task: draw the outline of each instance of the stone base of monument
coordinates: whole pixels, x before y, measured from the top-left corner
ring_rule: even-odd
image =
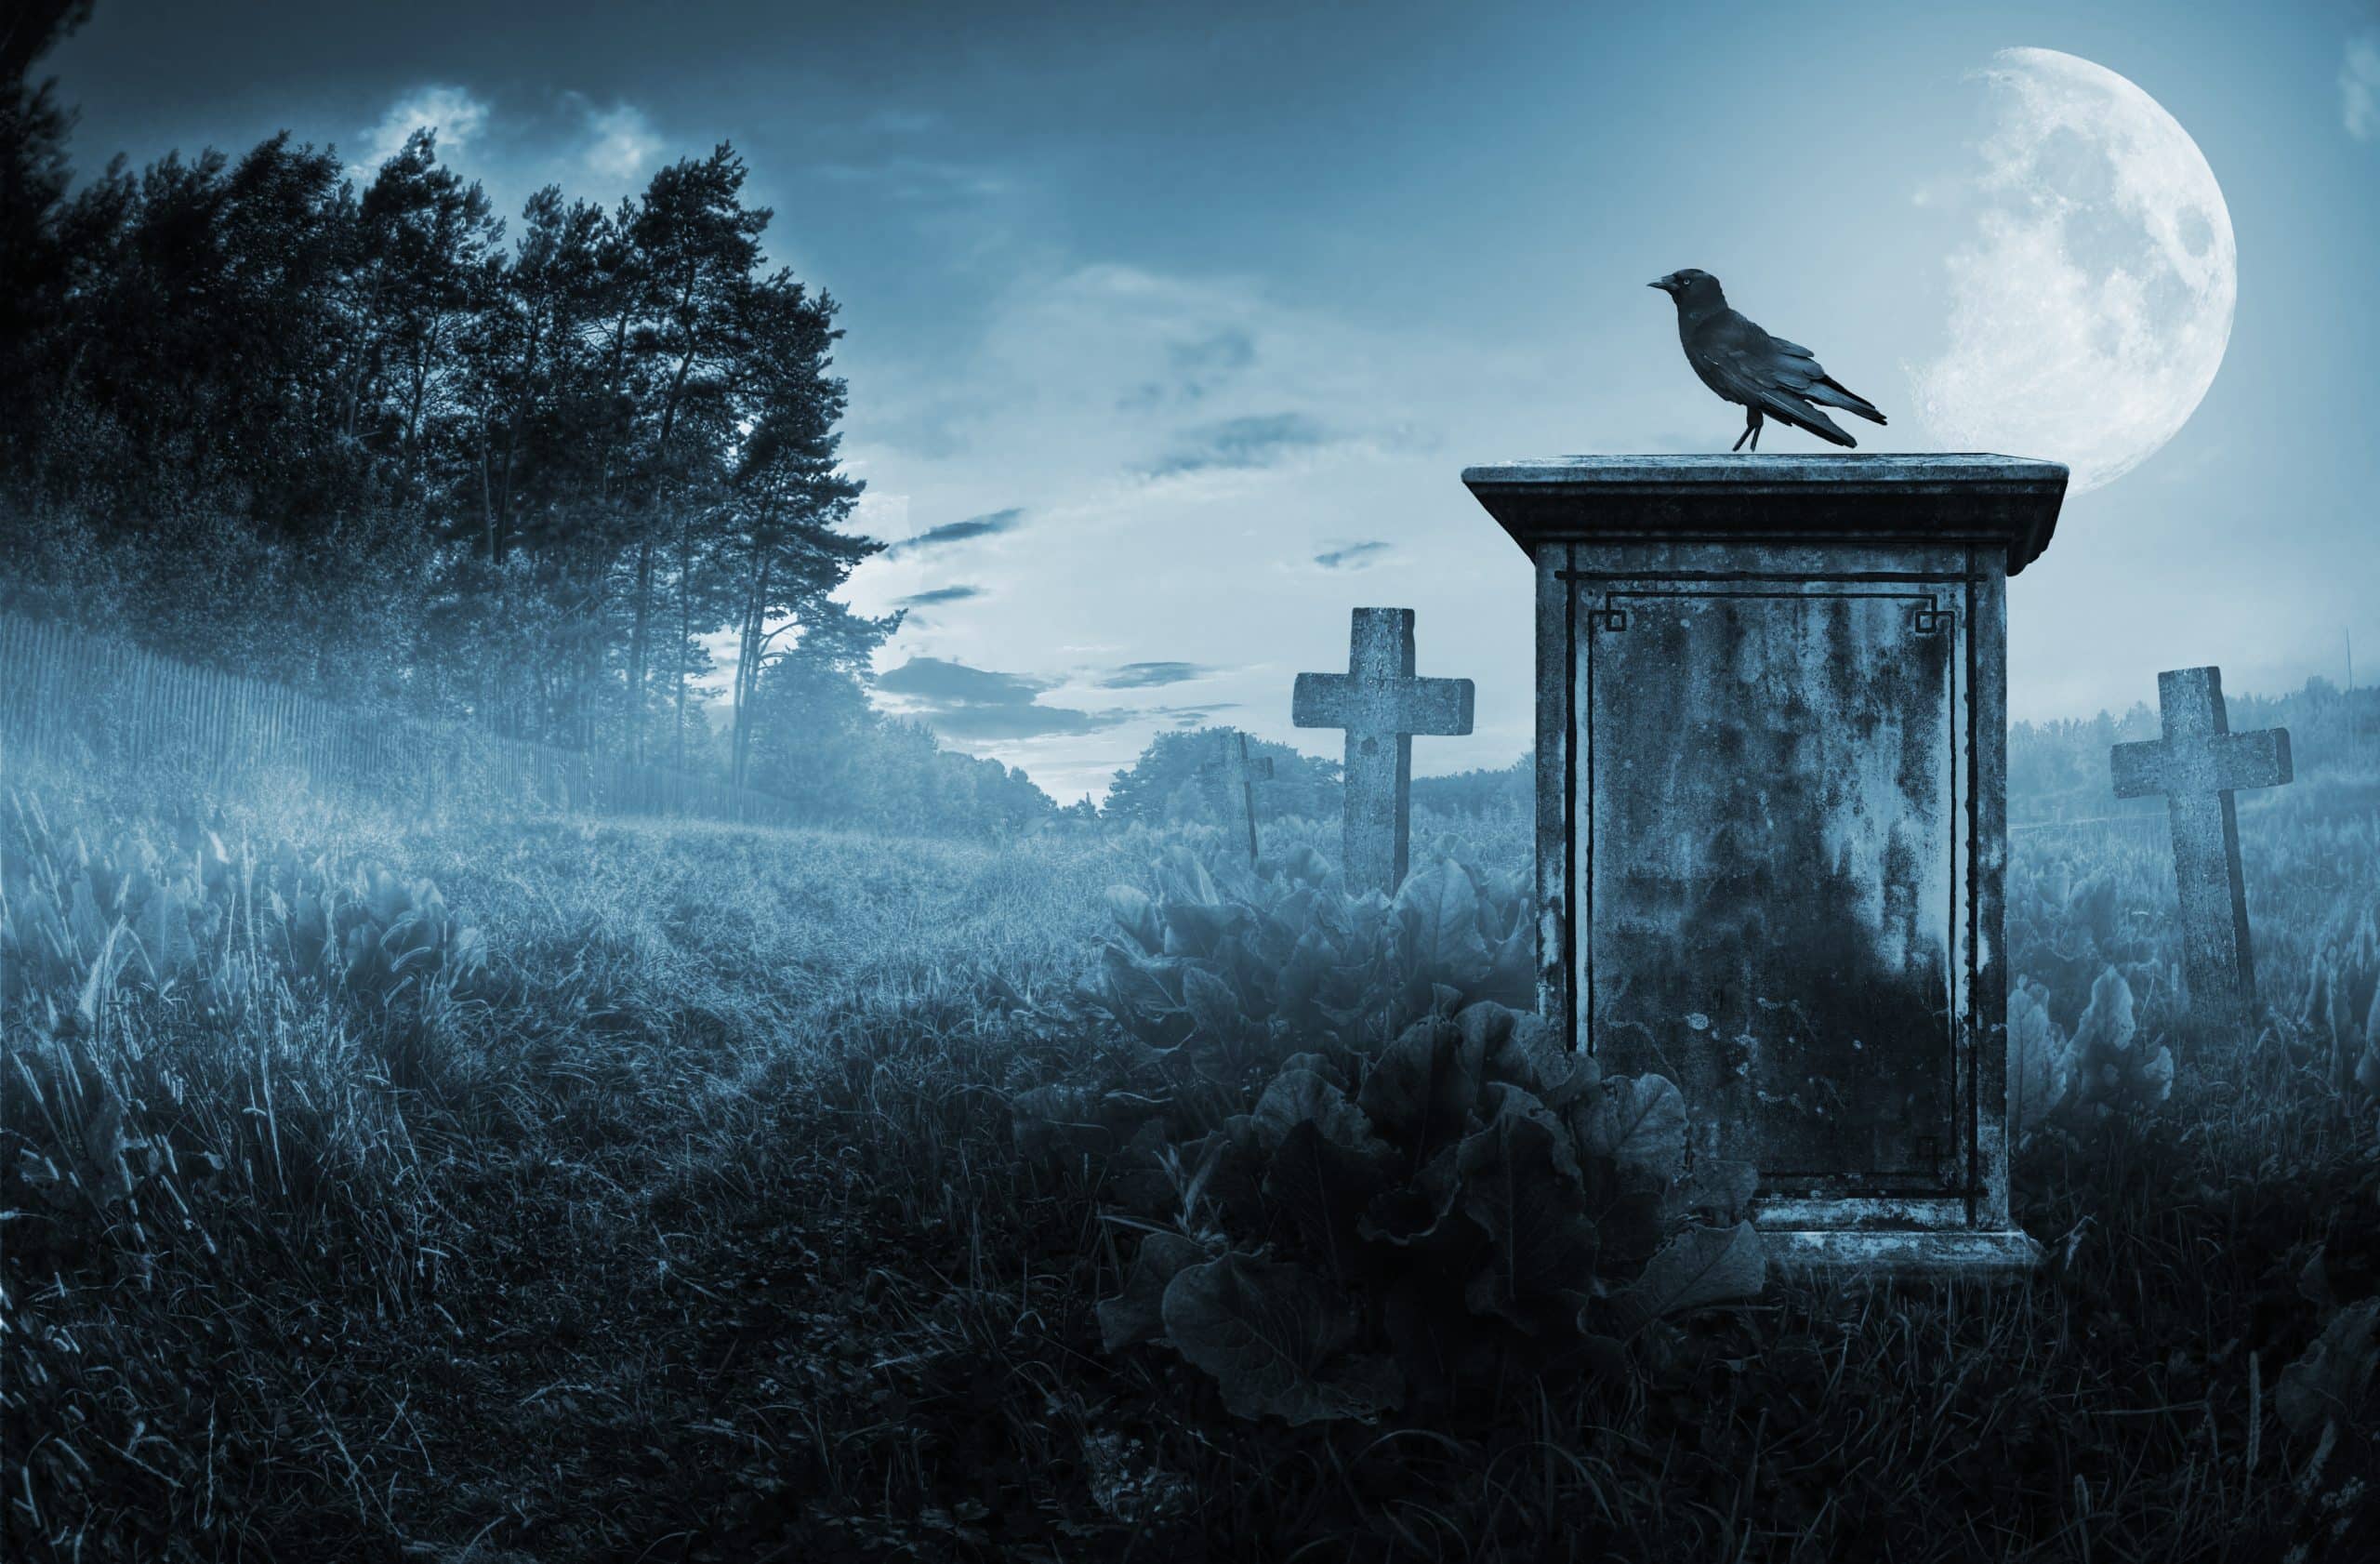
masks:
[[[2044,1255],[2041,1245],[2024,1231],[1759,1227],[1772,1274],[1837,1273],[1863,1268],[1888,1271],[1897,1276],[1954,1276],[1964,1279],[2020,1280],[2037,1271]]]
[[[1537,872],[1540,1010],[1611,1073],[1666,1076],[1685,1097],[1692,1153],[1758,1169],[1754,1217],[1780,1267],[1998,1277],[2029,1272],[2040,1250],[2011,1220],[2004,916],[2005,584],[2047,546],[2067,482],[2063,467],[1991,455],[1568,457],[1472,468],[1463,481],[1533,562],[1538,654]]]
[[[1751,1213],[1773,1270],[1786,1273],[1867,1268],[1904,1275],[1953,1275],[1988,1279],[2022,1279],[2039,1267],[2044,1253],[2040,1243],[1986,1206],[1972,1210],[1959,1199],[1800,1198],[1772,1193],[1756,1200]]]

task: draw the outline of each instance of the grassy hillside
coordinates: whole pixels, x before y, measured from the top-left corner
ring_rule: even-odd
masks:
[[[1123,1044],[1078,997],[1118,881],[1156,890],[1169,842],[1219,862],[1219,834],[1042,836],[1000,848],[726,828],[538,823],[438,835],[276,798],[196,817],[179,796],[124,797],[19,775],[0,795],[0,1553],[11,1558],[831,1559],[836,1558],[2243,1558],[2370,1557],[2375,1433],[2358,1385],[2304,1432],[2278,1407],[2284,1370],[2380,1285],[2380,1135],[2306,1001],[2318,961],[2353,971],[2380,883],[2369,793],[2318,793],[2249,826],[2259,875],[2288,874],[2266,973],[2281,1014],[2265,1040],[2184,1067],[2169,1101],[2042,1135],[2024,1164],[2021,1216],[2055,1258],[2030,1289],[1794,1287],[1643,1335],[1621,1373],[1532,1392],[1525,1376],[1463,1417],[1289,1426],[1231,1417],[1208,1379],[1156,1347],[1104,1353],[1094,1306],[1119,1292],[1136,1234],[1110,1219],[1118,1158],[1020,1158],[1012,1103],[1034,1086],[1112,1073]],[[2074,961],[2085,934],[2142,977],[2142,1049],[2162,1040],[2154,855],[2068,842],[2019,863],[2040,948]],[[1417,828],[1417,842],[1519,872],[1527,829],[1518,817]],[[2072,1031],[2072,977],[2047,974],[2044,1010]],[[1328,842],[1317,828],[1288,824],[1267,851]]]

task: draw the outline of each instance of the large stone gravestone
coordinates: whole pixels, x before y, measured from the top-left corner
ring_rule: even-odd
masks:
[[[1576,457],[1469,469],[1463,480],[1536,565],[1540,1002],[1575,1040],[1620,1071],[1668,1075],[1689,1103],[1691,1156],[1751,1162],[1761,1175],[1753,1214],[1780,1262],[1966,1270],[2030,1266],[2038,1250],[2009,1219],[2004,955],[2004,584],[2046,547],[2067,483],[2062,466],[1991,456]]]

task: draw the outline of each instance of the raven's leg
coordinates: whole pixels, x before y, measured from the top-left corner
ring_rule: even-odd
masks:
[[[1747,407],[1747,422],[1745,430],[1731,448],[1731,453],[1742,448],[1749,439],[1752,449],[1756,452],[1758,435],[1763,426],[1764,420],[1763,414],[1756,408]]]

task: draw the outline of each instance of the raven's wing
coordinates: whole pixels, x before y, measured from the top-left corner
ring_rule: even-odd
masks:
[[[1768,342],[1780,357],[1781,378],[1808,401],[1845,410],[1881,425],[1888,423],[1884,415],[1867,400],[1853,393],[1827,375],[1808,348],[1771,337]]]
[[[1734,393],[1731,399],[1838,444],[1853,448],[1858,443],[1811,403],[1818,398],[1810,398],[1807,388],[1824,376],[1807,373],[1816,367],[1804,350],[1800,356],[1779,351],[1793,346],[1780,343],[1740,314],[1729,310],[1711,321],[1697,333],[1694,347],[1718,378]]]

